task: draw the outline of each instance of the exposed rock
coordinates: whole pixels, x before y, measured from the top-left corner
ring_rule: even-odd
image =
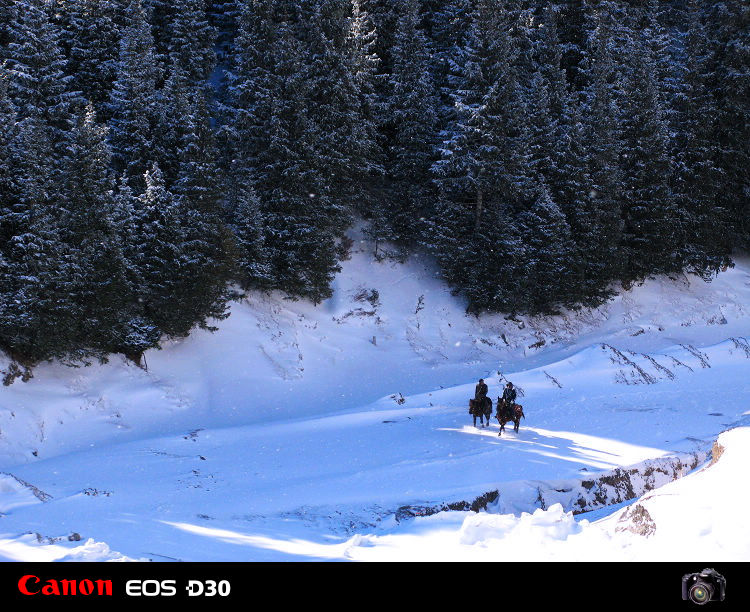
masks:
[[[572,479],[563,481],[528,483],[536,490],[536,497],[528,497],[533,506],[544,510],[556,504],[561,504],[565,510],[578,514],[635,499],[650,491],[682,477],[708,459],[708,454],[705,450],[692,453],[670,456],[649,460],[627,468],[619,468],[582,480]],[[437,503],[433,505],[410,505],[400,507],[395,514],[396,522],[421,516],[428,516],[444,511],[474,511],[487,510],[488,505],[495,503],[502,493],[498,490],[492,490],[477,497],[472,501],[462,500],[449,503]],[[635,515],[634,524],[647,535],[647,513],[644,507],[643,514]],[[712,454],[716,457],[722,452],[715,449]],[[530,507],[524,511],[532,512],[534,508]]]
[[[719,459],[723,453],[725,449],[723,446],[718,443],[718,440],[716,440],[713,445],[711,449],[711,458],[710,465],[714,465]]]
[[[641,536],[648,537],[654,534],[656,530],[656,524],[645,507],[640,504],[635,504],[624,511],[618,520],[618,524],[615,529],[616,532],[622,532],[627,531]]]

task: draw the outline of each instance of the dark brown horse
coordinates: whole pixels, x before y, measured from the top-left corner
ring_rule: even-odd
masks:
[[[484,397],[481,404],[479,400],[471,399],[469,401],[469,414],[473,416],[473,423],[475,428],[476,426],[477,417],[479,417],[481,426],[485,427],[489,426],[492,412],[492,400],[488,397]]]
[[[512,409],[508,409],[502,399],[498,397],[497,412],[496,417],[501,426],[498,435],[501,436],[507,423],[512,421],[514,424],[514,432],[518,433],[521,418],[525,418],[522,405],[517,404],[513,404]]]

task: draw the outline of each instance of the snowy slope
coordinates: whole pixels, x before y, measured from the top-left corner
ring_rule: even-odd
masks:
[[[648,281],[598,309],[539,319],[506,320],[501,316],[469,317],[427,264],[416,260],[403,265],[373,262],[363,243],[336,280],[334,298],[317,307],[277,296],[250,295],[213,334],[202,332],[147,355],[148,372],[115,357],[111,363],[73,370],[52,364],[36,368],[35,379],[0,390],[0,559],[123,559],[244,560],[306,558],[429,558],[433,546],[456,549],[457,558],[501,554],[499,542],[526,541],[532,550],[560,559],[584,558],[599,549],[608,558],[640,558],[658,538],[619,529],[624,508],[572,515],[664,484],[706,461],[715,436],[732,427],[720,462],[666,485],[687,496],[700,494],[701,485],[716,486],[740,477],[742,437],[748,435],[750,263],[743,261],[711,283],[687,277]],[[472,428],[466,405],[478,377],[485,377],[495,398],[508,378],[522,388],[527,416],[518,434]],[[705,546],[723,558],[749,558],[749,544],[721,544],[719,536],[706,527]],[[644,502],[660,538],[672,510],[658,495]],[[486,512],[436,512],[497,490]],[[625,466],[635,466],[625,489],[613,491],[596,479]],[[730,509],[704,503],[699,524],[721,517],[725,533],[733,530]],[[743,501],[737,487],[726,503]],[[670,555],[666,536],[657,554]],[[72,533],[81,534],[81,542],[66,539]]]
[[[733,428],[718,438],[723,451],[716,464],[707,464],[692,474],[668,484],[629,503],[608,508],[607,513],[595,512],[575,516],[558,505],[517,515],[480,512],[447,512],[416,519],[406,527],[387,534],[369,534],[351,539],[340,554],[342,558],[364,561],[392,560],[473,561],[593,561],[666,561],[703,562],[707,559],[745,561],[750,557],[750,526],[742,515],[750,502],[750,490],[742,480],[750,460],[750,427]],[[298,545],[298,554],[304,554],[306,549]]]

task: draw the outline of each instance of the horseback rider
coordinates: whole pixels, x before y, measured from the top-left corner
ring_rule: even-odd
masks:
[[[488,391],[488,387],[486,383],[485,384],[483,379],[479,379],[479,381],[475,388],[475,398],[482,406],[484,403],[484,398],[486,398]]]
[[[479,417],[483,427],[488,426],[492,410],[492,402],[488,395],[488,386],[481,378],[475,388],[475,396],[473,402],[473,408],[470,408],[470,413],[474,415],[474,424],[476,427],[476,418]],[[484,420],[485,418],[488,424],[484,425]],[[472,403],[470,402],[470,407]]]
[[[512,382],[508,382],[503,392],[502,398],[504,410],[507,414],[512,415],[512,411],[517,395],[517,393],[513,386]]]

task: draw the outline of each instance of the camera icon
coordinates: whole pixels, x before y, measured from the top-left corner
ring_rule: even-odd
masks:
[[[726,579],[712,568],[706,568],[699,573],[685,574],[682,579],[682,600],[689,600],[698,605],[703,605],[711,601],[723,601],[725,597],[726,583]]]

